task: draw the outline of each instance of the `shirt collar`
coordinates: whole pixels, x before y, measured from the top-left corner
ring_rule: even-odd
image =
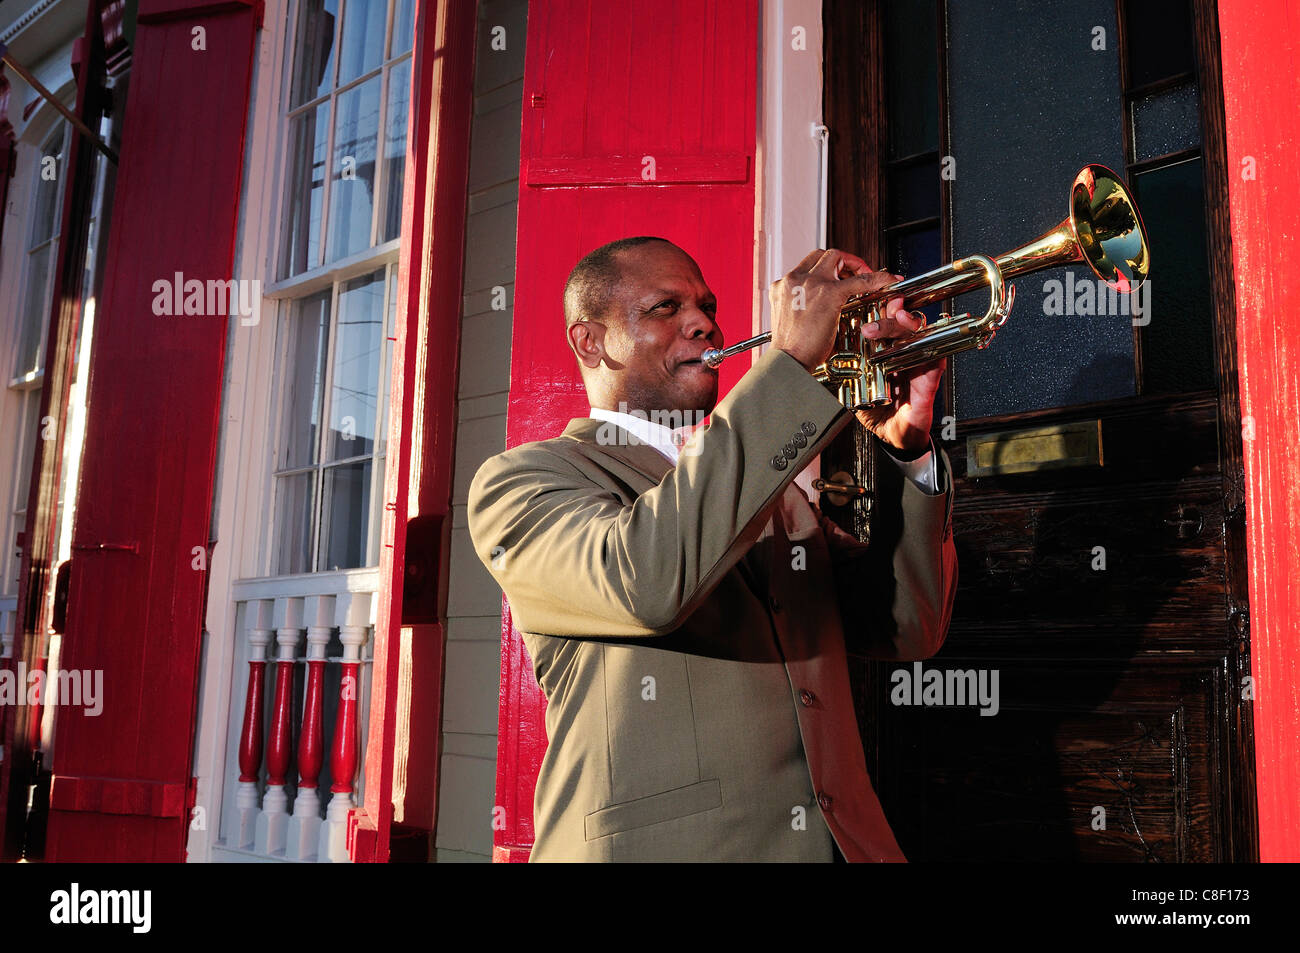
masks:
[[[588,413],[591,418],[611,422],[633,434],[639,440],[653,447],[675,465],[678,461],[681,447],[695,430],[694,426],[685,426],[671,429],[645,417],[622,412],[592,407]]]

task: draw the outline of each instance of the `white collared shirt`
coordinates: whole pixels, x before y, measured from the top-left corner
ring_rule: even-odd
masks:
[[[668,459],[675,466],[679,460],[681,447],[689,438],[696,428],[689,426],[671,429],[651,420],[625,413],[594,407],[588,411],[591,418],[609,422],[626,429],[641,441],[652,446]],[[934,455],[932,449],[913,461],[904,461],[889,457],[915,485],[931,495],[938,494]]]

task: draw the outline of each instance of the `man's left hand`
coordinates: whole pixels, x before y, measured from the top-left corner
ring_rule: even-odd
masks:
[[[863,427],[894,448],[907,452],[920,452],[929,446],[935,396],[947,364],[947,357],[900,372],[890,378],[892,404],[886,407],[856,411],[857,418]],[[866,323],[862,336],[874,340],[908,340],[925,325],[923,319],[902,309],[902,298],[889,299],[886,311],[879,322]]]

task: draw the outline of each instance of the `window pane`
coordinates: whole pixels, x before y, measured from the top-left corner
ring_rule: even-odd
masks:
[[[322,550],[317,569],[323,571],[360,567],[365,565],[370,502],[371,461],[367,461],[326,468],[321,534]]]
[[[64,135],[61,125],[59,131],[46,142],[36,170],[35,201],[33,229],[28,248],[32,248],[57,234],[59,224],[57,217],[62,189],[62,157],[61,152]]]
[[[346,283],[339,293],[338,319],[331,385],[331,426],[327,437],[326,462],[374,453],[374,425],[378,409],[379,373],[383,339],[383,305],[384,274],[382,270]]]
[[[392,48],[389,57],[395,57],[404,53],[412,48],[413,36],[414,0],[397,0],[395,7],[392,41]]]
[[[4,553],[5,563],[7,567],[6,574],[1,591],[8,595],[16,595],[19,587],[19,577],[21,570],[21,550],[17,545],[17,535],[25,532],[26,522],[26,514],[22,513],[14,517],[12,537],[6,543],[7,547]]]
[[[385,160],[385,187],[386,197],[382,241],[388,241],[398,237],[400,233],[408,116],[411,76],[411,62],[409,59],[390,70],[384,156]]]
[[[363,74],[380,66],[383,56],[388,0],[346,0],[340,46],[340,61],[339,84],[341,86]]]
[[[396,336],[396,320],[398,289],[397,277],[398,269],[395,262],[389,269],[389,282],[387,331],[385,336],[383,364],[381,368],[381,379],[385,382],[381,396],[383,403],[379,433],[377,439],[377,453],[381,458],[386,453],[390,407],[389,397],[392,389],[392,367],[394,342],[392,338]]]
[[[57,243],[50,243],[28,255],[28,273],[19,345],[13,376],[20,377],[40,370],[42,337],[45,331],[50,303],[49,295],[51,274],[57,253]]]
[[[295,314],[290,324],[290,338],[288,351],[283,452],[280,468],[287,469],[314,464],[317,458],[322,391],[325,364],[331,292],[327,290],[307,298],[295,306]]]
[[[1205,247],[1206,229],[1201,158],[1135,175],[1133,185],[1153,252],[1149,294],[1150,308],[1149,322],[1143,329],[1143,377],[1145,393],[1174,393],[1213,387],[1212,321],[1209,276]]]
[[[21,449],[18,462],[17,485],[17,494],[15,498],[15,511],[25,511],[27,506],[31,472],[35,457],[37,443],[41,438],[39,413],[41,394],[40,389],[32,389],[24,393],[23,418],[23,428],[21,436]]]
[[[1124,0],[1125,40],[1129,89],[1195,69],[1194,41],[1189,0]]]
[[[1200,133],[1199,99],[1197,86],[1189,84],[1137,99],[1132,104],[1132,116],[1135,159],[1139,161],[1198,146],[1201,140]]]
[[[294,71],[294,87],[290,105],[296,106],[324,95],[333,87],[335,29],[338,9],[338,0],[300,0],[301,6],[296,38],[297,46]]]
[[[277,516],[275,528],[275,548],[276,556],[274,574],[281,575],[310,572],[310,555],[313,497],[316,475],[314,471],[278,477],[276,497]]]
[[[938,120],[938,41],[936,0],[890,0],[884,4],[884,34],[888,120],[888,157],[892,159],[939,149]]]
[[[338,96],[331,184],[328,260],[333,261],[369,248],[374,205],[374,184],[380,100],[380,76],[376,77]]]
[[[293,154],[289,172],[287,228],[281,272],[283,277],[291,277],[316,267],[319,263],[326,154],[329,128],[329,104],[323,103],[292,120],[290,140]]]

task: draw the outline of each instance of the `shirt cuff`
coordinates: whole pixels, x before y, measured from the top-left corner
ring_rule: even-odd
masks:
[[[906,477],[926,493],[933,495],[938,495],[937,477],[935,462],[936,456],[933,451],[933,442],[931,448],[919,457],[913,460],[900,460],[892,453],[889,445],[881,441],[881,444],[890,460],[894,462]]]

